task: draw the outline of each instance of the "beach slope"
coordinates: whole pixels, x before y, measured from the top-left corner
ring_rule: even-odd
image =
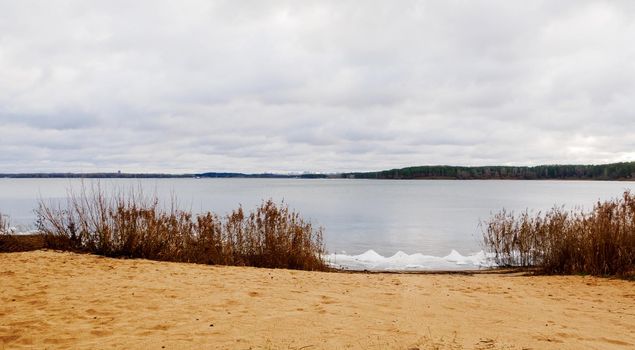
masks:
[[[469,275],[445,274],[399,274],[325,273],[156,262],[144,260],[127,260],[49,251],[0,254],[0,349],[63,348],[86,349],[132,348],[157,349],[430,349],[631,349],[635,347],[635,282],[579,276],[555,276],[533,277],[490,273]]]

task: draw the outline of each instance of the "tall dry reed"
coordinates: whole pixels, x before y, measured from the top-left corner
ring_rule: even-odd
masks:
[[[9,233],[9,221],[7,216],[0,213],[0,235],[4,235]]]
[[[484,242],[487,250],[494,254],[497,264],[504,266],[528,266],[537,267],[541,272],[549,274],[572,274],[579,273],[597,275],[619,275],[630,274],[635,271],[635,196],[626,190],[621,198],[596,203],[592,211],[573,210],[567,211],[561,208],[555,208],[543,214],[530,215],[527,211],[517,216],[504,210],[496,214],[484,223]]]
[[[327,266],[322,257],[324,250],[321,228],[315,228],[283,203],[279,205],[268,199],[252,212],[245,213],[241,207],[222,217],[211,212],[194,215],[190,212],[178,209],[173,203],[168,210],[163,208],[156,197],[145,197],[139,192],[119,193],[109,196],[97,186],[88,191],[83,188],[79,194],[70,193],[65,204],[40,202],[36,211],[38,228],[45,237],[46,245],[51,248],[84,251],[114,257],[144,258],[157,260],[214,264],[314,270],[326,270]]]

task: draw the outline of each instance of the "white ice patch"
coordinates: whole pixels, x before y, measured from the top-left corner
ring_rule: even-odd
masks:
[[[492,258],[482,251],[472,255],[463,256],[454,249],[447,256],[441,257],[419,254],[421,253],[409,254],[400,251],[389,257],[385,257],[377,253],[373,250],[369,250],[364,253],[359,255],[333,254],[329,254],[324,257],[327,263],[333,267],[350,270],[391,271],[418,271],[441,270],[472,270],[491,267],[495,266]]]
[[[31,235],[39,233],[39,230],[35,229],[25,226],[10,226],[12,227],[8,227],[8,234],[17,235]]]

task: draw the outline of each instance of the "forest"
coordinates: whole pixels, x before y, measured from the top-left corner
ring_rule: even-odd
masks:
[[[550,165],[528,166],[480,166],[476,167],[454,166],[419,166],[373,172],[361,172],[345,173],[341,176],[347,178],[372,179],[508,179],[529,180],[550,179],[573,180],[635,180],[635,162],[622,162],[599,165]]]

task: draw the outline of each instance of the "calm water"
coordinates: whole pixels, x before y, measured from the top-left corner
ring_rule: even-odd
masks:
[[[177,197],[181,208],[190,209],[196,212],[210,210],[220,214],[226,213],[242,204],[245,209],[255,208],[264,199],[283,200],[304,217],[325,228],[325,240],[329,252],[356,254],[372,249],[382,255],[389,256],[400,250],[409,254],[416,253],[439,256],[445,256],[453,249],[465,255],[481,251],[479,222],[502,208],[514,210],[547,210],[555,205],[591,207],[595,201],[620,196],[623,191],[635,187],[633,182],[547,181],[454,181],[434,180],[414,181],[267,179],[102,179],[98,180],[83,180],[86,185],[99,181],[102,187],[124,189],[141,186],[147,194],[155,193],[162,199],[169,201],[172,195]],[[80,189],[82,180],[76,179],[0,179],[0,212],[10,216],[12,224],[22,230],[32,227],[35,218],[33,211],[39,198],[57,200],[64,198],[70,188]]]

